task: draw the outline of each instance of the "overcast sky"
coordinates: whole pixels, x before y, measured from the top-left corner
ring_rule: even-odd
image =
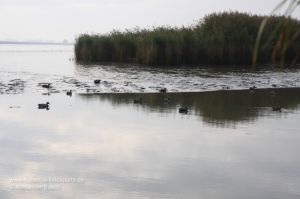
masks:
[[[220,11],[236,10],[259,14],[268,14],[280,0],[0,0],[0,40],[12,39],[21,40],[46,40],[61,41],[64,39],[72,40],[81,33],[106,33],[114,29],[124,30],[125,28],[144,27],[148,27],[162,25],[176,25],[176,26],[193,24],[207,14]],[[300,18],[299,8],[294,12],[294,16]]]

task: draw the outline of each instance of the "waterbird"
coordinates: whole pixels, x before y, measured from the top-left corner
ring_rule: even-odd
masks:
[[[257,89],[257,87],[255,86],[253,86],[248,89],[252,91],[253,91]]]
[[[138,99],[134,99],[133,102],[135,104],[140,104],[144,101],[143,100],[141,97]]]
[[[272,111],[276,111],[281,112],[283,107],[281,106],[274,106],[276,107],[272,107]]]
[[[188,113],[188,107],[180,107],[179,109],[179,113],[186,114]]]
[[[94,81],[95,84],[100,84],[101,80],[97,79],[95,80]]]
[[[67,94],[65,95],[72,96],[72,90],[70,90],[65,93]]]
[[[225,90],[229,90],[231,88],[228,86],[223,86],[224,91]]]
[[[40,85],[44,88],[48,88],[47,89],[51,88],[51,83],[47,83]]]
[[[167,92],[167,88],[162,88],[158,90],[160,91],[158,92],[165,93]]]
[[[49,106],[50,104],[51,103],[48,102],[44,103],[38,104],[38,109],[45,109],[49,110]]]

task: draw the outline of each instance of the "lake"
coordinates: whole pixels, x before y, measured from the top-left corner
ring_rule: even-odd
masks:
[[[227,68],[168,68],[164,69],[122,65],[92,65],[76,64],[73,59],[73,50],[71,46],[15,45],[0,45],[0,198],[34,198],[136,198],[140,199],[155,198],[214,198],[218,199],[247,198],[284,198],[291,199],[300,197],[300,159],[298,155],[300,136],[300,69],[271,69],[267,67],[254,71],[247,69]],[[50,110],[39,110],[36,105],[50,101]],[[43,82],[53,83],[49,90],[38,85]],[[181,107],[188,107],[188,114],[182,114],[177,111]],[[158,93],[157,89],[166,87],[170,93]],[[101,85],[94,85],[93,79],[102,79]],[[74,90],[72,97],[66,95],[66,90]],[[283,106],[282,111],[273,111],[273,107]],[[248,88],[254,85],[260,88],[252,92]],[[142,103],[133,103],[135,99],[143,98]]]

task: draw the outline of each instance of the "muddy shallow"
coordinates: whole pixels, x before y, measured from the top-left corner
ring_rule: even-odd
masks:
[[[295,69],[275,70],[271,72],[266,69],[250,72],[246,70],[228,69],[212,69],[206,68],[185,70],[184,68],[168,69],[139,68],[132,66],[87,66],[75,64],[72,60],[72,49],[68,47],[0,45],[0,198],[12,199],[19,198],[29,199],[46,198],[137,198],[141,199],[152,198],[196,198],[237,199],[284,198],[291,199],[300,197],[300,160],[298,156],[300,136],[300,89],[294,87],[300,87],[299,70]],[[38,110],[38,103],[50,102],[49,110]],[[165,87],[173,93],[157,93],[160,87]],[[178,111],[180,107],[188,107],[188,114],[182,114]],[[40,85],[47,82],[52,83],[50,89],[44,88]],[[101,85],[94,85],[93,79],[102,79]],[[251,92],[248,88],[254,85],[261,88]],[[66,95],[66,90],[74,90],[72,97]],[[283,109],[274,111],[275,106]],[[142,101],[133,103],[141,97]],[[271,89],[262,88],[276,87]]]
[[[253,85],[259,88],[288,87],[300,87],[300,69],[275,69],[268,67],[259,68],[256,72],[251,71],[251,67],[244,67],[244,69],[221,67],[184,68],[169,68],[163,69],[150,67],[110,65],[84,65],[73,62],[73,46],[67,46],[5,45],[0,45],[0,94],[23,93],[57,93],[72,89],[76,92],[85,93],[93,93],[114,92],[119,93],[152,92],[156,92],[161,88],[167,88],[169,92],[191,92],[202,91],[225,90],[234,90],[247,89]],[[40,88],[38,85],[44,82],[52,83],[52,89],[49,90]],[[93,79],[102,79],[101,85],[95,85]]]

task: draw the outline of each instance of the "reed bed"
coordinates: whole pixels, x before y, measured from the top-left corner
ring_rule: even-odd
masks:
[[[170,27],[166,26],[149,29],[138,29],[122,31],[116,31],[106,34],[93,35],[85,34],[80,35],[76,40],[75,47],[75,54],[77,62],[107,62],[130,63],[149,65],[165,66],[176,65],[245,65],[252,64],[253,52],[258,31],[262,22],[267,16],[251,15],[246,13],[232,12],[225,12],[211,14],[206,16],[195,25],[184,27]],[[264,27],[264,31],[260,39],[262,43],[258,51],[257,63],[271,63],[284,56],[286,63],[298,63],[298,58],[300,54],[300,39],[299,35],[300,27],[300,21],[291,17],[277,16],[268,16],[268,20]]]

